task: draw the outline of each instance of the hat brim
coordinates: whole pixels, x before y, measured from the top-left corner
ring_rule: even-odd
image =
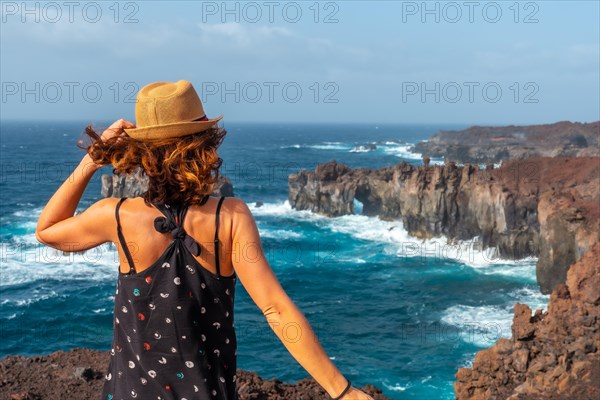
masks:
[[[142,140],[153,140],[180,137],[201,132],[213,126],[223,118],[223,114],[218,117],[204,121],[183,122],[161,125],[151,126],[136,128],[130,128],[124,129],[125,133],[133,139]]]

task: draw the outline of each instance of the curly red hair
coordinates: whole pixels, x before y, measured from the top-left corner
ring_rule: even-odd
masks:
[[[77,146],[86,150],[94,162],[101,164],[112,164],[114,174],[129,174],[140,168],[149,178],[148,189],[143,196],[146,203],[169,203],[204,204],[212,192],[214,185],[219,177],[219,169],[223,161],[216,152],[227,132],[224,128],[214,126],[202,132],[181,137],[147,141],[140,141],[123,134],[104,141],[91,125],[85,127],[85,133],[91,140],[90,145],[83,145],[81,140]]]

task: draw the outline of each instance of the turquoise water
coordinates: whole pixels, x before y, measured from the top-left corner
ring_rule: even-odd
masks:
[[[448,247],[443,239],[422,242],[408,236],[399,221],[387,222],[360,215],[327,218],[304,211],[293,211],[287,202],[287,174],[333,159],[355,167],[377,167],[405,161],[419,164],[420,156],[408,153],[408,144],[424,139],[439,129],[453,129],[457,126],[266,125],[225,123],[228,134],[219,153],[224,160],[222,172],[233,180],[236,195],[246,201],[256,218],[267,257],[284,288],[308,318],[331,359],[357,385],[373,383],[392,399],[453,399],[452,382],[457,368],[469,365],[475,352],[494,343],[498,338],[510,336],[512,304],[525,301],[534,308],[546,306],[548,298],[540,294],[535,283],[535,258],[514,262],[494,259],[491,253],[478,251],[475,241],[462,243],[460,249]],[[0,357],[9,354],[33,355],[79,347],[109,350],[112,338],[112,308],[118,266],[114,246],[106,244],[81,254],[65,254],[38,244],[33,233],[41,208],[83,155],[74,145],[86,123],[37,123],[2,122],[0,142],[3,169],[0,184],[2,259],[0,271]],[[239,368],[256,371],[263,377],[291,381],[308,376],[279,341],[239,282],[235,308]],[[101,173],[111,172],[106,166],[95,176],[85,192],[80,207],[84,209],[99,198]],[[378,145],[372,152],[358,146],[371,143]]]

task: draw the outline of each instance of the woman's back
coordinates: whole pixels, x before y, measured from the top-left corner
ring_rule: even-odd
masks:
[[[210,198],[205,205],[189,207],[175,204],[146,206],[141,199],[120,199],[115,208],[115,217],[120,244],[119,255],[124,261],[120,267],[115,295],[113,344],[111,350],[111,359],[105,378],[102,398],[112,400],[126,398],[186,399],[201,398],[235,399],[236,339],[233,317],[236,277],[235,273],[224,276],[220,257],[215,257],[215,245],[218,240],[217,252],[222,253],[221,237],[230,238],[222,228],[220,211],[224,197],[218,200]],[[123,204],[131,204],[127,211],[123,213]],[[205,261],[210,248],[210,264]],[[213,211],[203,209],[214,206]],[[187,231],[194,231],[195,238]]]
[[[153,227],[155,218],[165,216],[160,210],[144,202],[143,198],[129,198],[121,207],[119,211],[123,235],[126,239],[134,260],[136,273],[142,271],[153,263],[164,251],[172,240],[171,235],[158,233]],[[189,205],[182,227],[202,248],[200,256],[195,258],[207,269],[214,273],[216,272],[216,267],[214,251],[214,236],[216,228],[215,216],[219,197],[210,197],[204,205]],[[234,271],[232,260],[232,215],[228,210],[229,200],[224,200],[221,206],[219,220],[219,247],[220,251],[219,260],[221,276],[231,276]],[[120,245],[119,249],[120,271],[127,274],[130,269],[125,255]]]

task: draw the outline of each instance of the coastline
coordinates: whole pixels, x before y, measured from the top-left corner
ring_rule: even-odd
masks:
[[[314,171],[301,171],[288,177],[288,199],[293,210],[308,210],[328,217],[355,214],[356,199],[362,204],[362,214],[389,221],[401,220],[409,235],[420,240],[444,236],[453,244],[478,237],[481,250],[496,248],[500,257],[509,260],[537,257],[537,280],[542,293],[553,293],[547,311],[536,310],[535,315],[527,305],[515,304],[512,339],[501,338],[492,348],[477,352],[472,368],[460,368],[456,375],[455,392],[458,399],[479,400],[514,395],[513,399],[526,399],[528,395],[538,395],[562,392],[566,396],[577,394],[578,398],[590,398],[600,391],[592,382],[597,375],[599,339],[598,318],[590,324],[590,318],[572,318],[571,327],[587,326],[586,336],[577,340],[583,345],[575,358],[563,341],[573,340],[573,335],[556,315],[556,304],[562,300],[572,301],[569,293],[576,293],[581,280],[579,273],[597,278],[599,273],[590,269],[590,260],[600,252],[598,244],[599,189],[596,184],[600,157],[573,157],[557,156],[502,160],[499,169],[489,161],[483,169],[477,164],[458,165],[450,159],[441,165],[429,165],[429,157],[424,157],[422,166],[414,166],[405,162],[381,169],[350,168],[335,161],[317,165]],[[591,316],[599,311],[598,300],[573,302],[570,307]],[[497,370],[488,368],[490,358],[507,366],[498,378]],[[560,359],[560,366],[548,371],[553,365],[545,359]],[[529,324],[536,334],[519,334]],[[545,347],[541,344],[553,341],[553,345]]]
[[[493,240],[505,240],[507,244],[504,248],[515,260],[528,253],[522,249],[531,249],[533,254],[538,255],[538,260],[543,259],[544,251],[554,257],[546,259],[546,265],[551,267],[557,265],[561,267],[558,271],[564,271],[565,279],[572,264],[571,259],[580,260],[597,238],[598,217],[594,207],[597,203],[597,192],[588,178],[597,179],[598,156],[588,159],[568,157],[546,159],[532,164],[530,159],[505,161],[499,169],[489,165],[484,168],[470,165],[459,166],[449,160],[446,165],[430,166],[404,166],[402,172],[411,172],[398,180],[404,184],[403,189],[408,189],[413,197],[412,202],[401,203],[401,207],[397,207],[398,215],[386,217],[391,221],[397,221],[404,225],[402,210],[409,210],[408,217],[413,229],[410,233],[418,240],[434,237],[439,234],[457,241],[462,240],[456,232],[462,233],[457,229],[453,235],[448,233],[448,222],[452,220],[444,216],[451,207],[434,208],[440,204],[453,205],[460,211],[465,211],[464,204],[468,205],[472,218],[462,219],[468,214],[462,213],[454,222],[455,226],[475,222],[473,232],[481,234],[481,226],[490,230],[480,238],[487,239],[491,249],[497,243]],[[396,206],[392,203],[394,193],[390,189],[386,169],[398,168],[394,166],[376,170],[368,174],[357,174],[358,169],[350,170],[331,178],[311,181],[316,183],[321,195],[331,193],[343,196],[344,191],[353,181],[357,188],[366,183],[370,185],[371,196],[361,195],[374,202],[364,202],[363,214],[372,213],[377,203],[375,194],[381,189],[382,196],[389,196],[383,205],[393,211]],[[135,179],[108,176],[102,176],[102,182],[106,181],[107,195],[109,186],[112,196],[132,196],[130,190],[140,190]],[[519,171],[520,166],[535,165],[538,181],[534,183],[516,179],[510,181],[514,186],[507,185],[503,177],[509,176],[506,171]],[[533,220],[526,230],[514,229],[514,232],[498,230],[499,215],[504,217],[508,216],[513,228]],[[462,385],[493,385],[493,379],[472,381],[462,372]],[[530,238],[516,243],[525,243],[523,247],[510,247],[510,237],[517,238],[521,235]],[[485,200],[492,204],[493,218],[488,219],[490,214],[482,211],[481,204],[485,204]],[[524,339],[515,337],[514,343],[526,342],[523,346],[545,338],[539,337]],[[482,365],[477,364],[474,374],[488,377],[493,376],[492,372],[477,369]],[[319,171],[336,171],[340,164],[333,168],[318,166]],[[531,324],[536,324],[543,320],[542,314],[533,317]],[[335,196],[320,196],[321,201],[326,199],[334,205]],[[526,308],[519,308],[517,313],[521,318],[528,313]],[[34,364],[37,359],[44,356],[24,357],[32,360],[23,362]],[[564,364],[567,373],[572,373],[570,361]],[[541,246],[543,234],[547,237],[547,247]],[[534,353],[530,351],[527,366],[532,362]],[[227,195],[233,195],[233,187],[230,182],[226,190],[232,189]],[[526,372],[538,376],[542,375],[539,370]],[[512,355],[506,358],[511,366],[514,360]],[[263,210],[259,201],[255,206],[255,210]],[[528,172],[522,178],[531,178],[530,170],[524,170]],[[423,211],[423,218],[419,219],[418,207]],[[545,329],[538,329],[541,335],[545,334]],[[583,353],[592,355],[598,351],[591,347],[593,353]],[[573,340],[573,336],[563,336],[568,340]],[[580,326],[579,322],[575,321],[572,326]],[[590,160],[593,168],[586,167]],[[554,171],[553,175],[545,176],[548,172]],[[563,349],[558,346],[557,355]],[[422,205],[435,206],[428,209]],[[562,380],[566,379],[566,375],[560,375]],[[484,386],[471,386],[479,389]],[[502,239],[503,234],[509,239]],[[564,293],[559,297],[565,299]],[[394,172],[390,176],[395,179]],[[321,206],[329,204],[325,201]],[[592,309],[597,306],[592,303]],[[597,321],[591,326],[597,326]],[[354,205],[351,198],[349,203]],[[501,168],[508,168],[501,172]],[[332,190],[327,192],[324,188]],[[577,367],[578,374],[581,370]],[[513,168],[509,168],[512,162]]]
[[[356,200],[362,205],[362,214],[386,220],[401,220],[406,230],[416,241],[444,236],[451,242],[468,240],[478,237],[481,250],[496,249],[500,258],[515,260],[533,256],[538,257],[536,274],[542,293],[549,294],[555,285],[565,281],[568,267],[582,256],[598,239],[597,219],[600,214],[600,195],[597,183],[598,168],[600,157],[535,157],[503,162],[499,169],[489,165],[484,169],[472,164],[458,166],[451,160],[442,165],[429,165],[428,159],[424,158],[424,165],[416,166],[403,162],[393,166],[377,169],[359,168],[353,169],[334,160],[316,166],[314,171],[303,170],[288,177],[290,206],[298,210],[308,210],[328,217],[354,214]]]
[[[600,243],[596,243],[581,259],[570,267],[566,282],[557,285],[552,294],[547,311],[536,310],[532,317],[532,309],[526,304],[515,304],[511,339],[500,338],[494,346],[477,353],[471,368],[460,368],[456,374],[455,391],[458,400],[506,399],[513,400],[544,399],[558,399],[597,400],[600,394],[600,294],[597,289],[600,285]]]
[[[75,348],[68,351],[57,351],[46,355],[26,357],[22,356],[6,356],[0,360],[0,400],[78,399],[85,400],[99,398],[104,380],[104,375],[110,356],[110,352],[79,348]],[[263,379],[257,373],[236,369],[238,400],[262,399],[283,400],[307,399],[316,400],[329,400],[329,395],[311,378],[306,378],[293,383],[286,383],[276,379]],[[390,400],[381,394],[382,390],[368,384],[359,388],[378,400]]]
[[[600,225],[600,159],[596,141],[588,147],[590,140],[596,140],[600,123],[582,124],[564,122],[555,124],[526,127],[474,127],[460,131],[442,132],[412,148],[412,152],[423,152],[423,165],[417,166],[403,162],[393,166],[376,169],[362,168],[353,169],[335,160],[317,165],[313,171],[302,170],[288,177],[289,202],[295,210],[308,210],[329,217],[355,214],[355,206],[360,205],[360,213],[386,220],[401,220],[408,233],[416,242],[443,236],[452,244],[475,238],[479,238],[482,249],[495,249],[501,257],[516,260],[531,256],[538,257],[536,269],[537,281],[542,293],[551,295],[547,310],[532,310],[527,304],[515,304],[511,339],[501,338],[490,348],[477,352],[472,367],[458,369],[454,389],[457,400],[511,399],[597,399],[600,394],[600,295],[596,294],[600,283]],[[444,164],[430,165],[430,157],[444,157]],[[523,145],[533,151],[520,151]],[[455,160],[466,162],[459,166]]]

